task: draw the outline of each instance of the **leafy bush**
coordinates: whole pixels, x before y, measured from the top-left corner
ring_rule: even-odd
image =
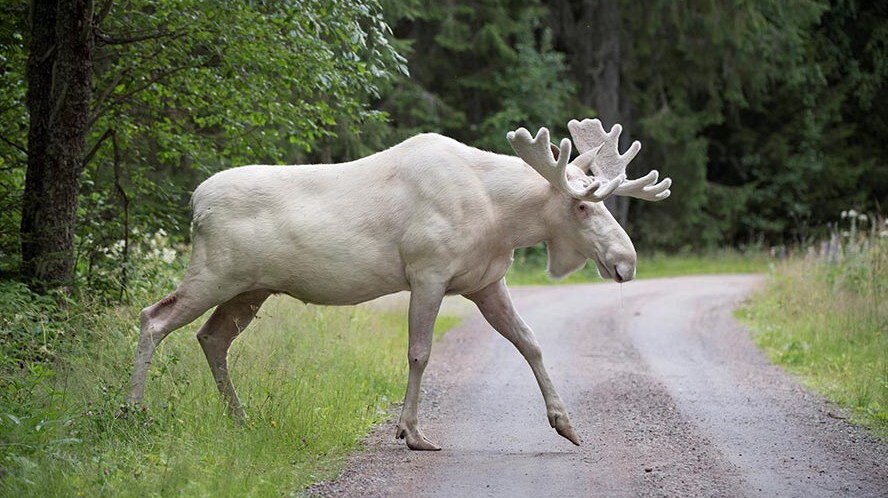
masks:
[[[36,294],[20,282],[0,281],[0,442],[6,451],[0,462],[0,477],[17,469],[21,471],[36,465],[34,458],[46,452],[61,452],[64,446],[82,443],[74,424],[78,420],[89,420],[94,424],[103,424],[103,417],[120,411],[121,402],[120,389],[112,390],[106,385],[101,387],[103,396],[89,406],[72,409],[68,379],[58,377],[70,368],[72,356],[83,354],[98,362],[108,348],[129,348],[134,336],[115,342],[108,331],[118,330],[122,322],[131,333],[139,309],[134,306],[114,307],[102,286],[95,287],[99,292],[81,289],[70,296],[62,293],[47,295]],[[131,275],[127,295],[135,302],[146,302],[172,287],[183,266],[182,253],[165,247],[168,242],[164,233],[159,232],[134,244],[128,265]],[[103,275],[115,292],[122,288],[116,275]],[[129,366],[120,364],[120,372],[128,371]]]

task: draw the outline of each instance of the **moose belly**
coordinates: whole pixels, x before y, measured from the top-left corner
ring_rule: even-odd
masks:
[[[384,295],[411,289],[400,263],[385,261],[389,258],[376,258],[371,265],[365,260],[359,265],[294,265],[302,267],[279,275],[286,278],[276,278],[263,285],[278,292],[285,293],[306,303],[325,305],[352,305],[368,301]],[[447,294],[452,295],[470,294],[478,291],[503,278],[512,261],[511,256],[494,259],[482,265],[455,272],[447,289]]]
[[[301,279],[295,279],[283,285],[266,286],[278,292],[285,293],[305,303],[324,305],[353,305],[368,301],[384,295],[395,293],[407,289],[406,283],[400,284],[384,278],[366,278],[358,279],[344,278],[340,275],[331,273],[326,280],[306,282]]]
[[[304,247],[292,252],[283,265],[280,258],[270,258],[257,285],[279,292],[288,294],[306,303],[329,305],[349,305],[364,302],[380,296],[408,289],[407,283],[397,251],[382,251],[364,247],[344,246]]]

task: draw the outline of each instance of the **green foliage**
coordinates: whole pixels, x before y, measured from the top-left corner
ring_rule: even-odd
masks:
[[[53,353],[51,348],[66,332],[63,328],[56,326],[56,322],[67,318],[65,310],[59,307],[55,297],[35,294],[23,283],[8,281],[0,281],[0,343],[2,347],[0,362],[5,364],[13,360],[46,360],[52,358]]]
[[[410,2],[390,2],[385,5],[387,16],[396,26],[395,35],[402,38],[410,66],[410,79],[402,78],[384,95],[378,107],[390,114],[394,140],[422,131],[435,131],[483,148],[505,153],[511,153],[504,136],[507,131],[522,126],[559,126],[565,130],[575,85],[567,75],[563,55],[554,49],[551,32],[546,26],[547,11],[541,2],[472,1],[456,6],[425,0],[414,0]]]
[[[888,438],[888,311],[885,306],[888,296],[888,232],[881,224],[882,237],[878,229],[862,236],[852,230],[837,235],[831,244],[825,244],[823,253],[794,258],[777,267],[766,288],[755,296],[738,314],[757,331],[756,340],[768,353],[771,359],[801,377],[806,383],[829,399],[851,409],[854,419],[871,427],[882,437]]]
[[[701,157],[706,163],[706,184],[710,193],[700,190],[702,225],[687,233],[693,238],[697,229],[711,242],[752,241],[762,237],[772,242],[794,241],[823,235],[823,224],[849,205],[874,209],[885,202],[888,191],[884,177],[884,147],[874,146],[869,139],[879,135],[884,144],[884,127],[876,126],[870,112],[860,105],[875,95],[886,96],[884,65],[865,62],[873,57],[885,59],[885,8],[858,5],[854,2],[754,2],[730,17],[732,26],[742,28],[730,36],[724,49],[711,52],[719,55],[711,67],[727,76],[722,91],[717,87],[707,98],[720,106],[720,117],[710,123],[700,123],[699,136],[708,143]],[[661,217],[688,220],[684,213],[677,217],[672,208],[660,211],[642,216],[644,227],[660,226]],[[859,85],[864,80],[874,84],[866,98]],[[742,86],[736,92],[730,88],[731,78]],[[728,64],[731,71],[727,73],[719,67]]]
[[[553,50],[550,33],[545,31],[538,49],[531,41],[524,40],[519,42],[516,47],[513,61],[500,72],[488,80],[482,79],[476,83],[478,89],[501,97],[500,108],[482,120],[475,130],[478,136],[474,141],[475,145],[484,149],[510,152],[504,143],[502,130],[513,130],[522,125],[526,126],[530,123],[546,123],[553,119],[564,118],[567,114],[567,102],[565,98],[574,91],[574,85],[562,72],[564,67],[563,56]],[[567,126],[565,122],[555,126]]]
[[[178,240],[187,239],[189,192],[214,171],[242,164],[294,161],[337,132],[355,132],[367,123],[381,120],[385,116],[369,107],[368,101],[391,76],[406,71],[404,61],[388,41],[389,31],[376,1],[220,2],[209,0],[115,2],[109,15],[100,23],[95,58],[95,87],[88,147],[98,147],[84,173],[78,214],[77,251],[79,277],[95,290],[116,289],[115,282],[97,282],[96,266],[106,266],[105,273],[129,264],[120,252],[117,259],[107,257],[112,246],[131,237],[133,228],[149,234],[163,228]],[[27,2],[15,1],[4,8],[0,29],[2,53],[0,77],[0,137],[23,146],[28,120],[23,103],[27,32]],[[0,269],[9,271],[17,266],[19,205],[24,179],[24,154],[6,141],[0,144],[0,195],[2,234],[0,238]]]
[[[695,247],[753,242],[760,235],[776,241],[791,232],[792,223],[805,216],[806,203],[798,203],[799,196],[790,189],[804,185],[799,177],[817,166],[796,156],[812,155],[811,140],[800,141],[808,129],[794,123],[802,109],[779,106],[774,93],[795,92],[814,78],[810,56],[813,30],[826,7],[822,2],[765,0],[752,2],[703,3],[690,1],[657,3],[655,8],[624,2],[624,17],[632,44],[626,75],[632,82],[631,99],[648,151],[638,164],[662,170],[681,185],[674,198],[654,206],[635,203],[634,231],[640,242],[666,248]],[[764,197],[769,205],[757,203]]]
[[[26,1],[9,1],[0,6],[0,275],[17,267],[19,259],[19,246],[18,229],[20,222],[21,194],[24,183],[24,165],[27,157],[23,150],[26,146],[27,122],[24,118],[24,101],[26,90],[24,74],[27,58],[27,54],[24,34],[28,5]]]

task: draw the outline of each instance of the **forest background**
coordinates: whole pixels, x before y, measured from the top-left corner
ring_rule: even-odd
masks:
[[[676,182],[673,197],[653,206],[623,198],[609,206],[643,252],[796,244],[823,236],[842,210],[879,211],[888,197],[888,27],[885,4],[846,0],[624,1],[620,0],[488,1],[265,1],[223,2],[199,0],[97,2],[90,14],[90,72],[79,98],[83,142],[64,181],[75,182],[66,197],[36,180],[27,194],[27,168],[48,164],[32,144],[36,111],[44,121],[64,119],[74,92],[59,100],[57,87],[29,103],[28,82],[39,84],[40,64],[65,55],[63,50],[32,53],[40,37],[62,36],[64,22],[36,22],[42,2],[34,1],[35,15],[26,0],[5,0],[0,10],[0,266],[4,278],[26,277],[37,287],[61,281],[119,298],[132,285],[133,253],[148,249],[159,232],[176,244],[188,242],[190,191],[213,172],[244,164],[346,161],[375,152],[420,132],[435,131],[488,150],[511,153],[503,134],[518,127],[548,126],[556,137],[566,136],[566,124],[571,118],[599,117],[608,125],[623,123],[625,141],[641,140],[645,148],[630,168],[634,173],[656,169]],[[40,253],[41,234],[28,219],[63,219],[45,229],[69,238]],[[71,261],[67,269],[40,272],[35,262],[47,254]],[[42,211],[47,203],[70,204],[59,217]]]

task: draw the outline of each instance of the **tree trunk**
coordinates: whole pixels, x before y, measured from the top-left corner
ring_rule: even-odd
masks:
[[[599,0],[595,8],[596,16],[595,42],[597,47],[595,55],[594,105],[600,119],[607,129],[623,121],[622,110],[621,60],[622,50],[622,18],[617,0]],[[628,211],[628,198],[613,195],[605,201],[605,205],[621,225],[626,226]],[[625,136],[621,136],[621,147],[625,147],[626,140],[628,133],[624,132]]]
[[[621,196],[617,197],[616,205],[610,209],[617,220],[624,228],[628,230],[629,209],[631,200],[629,197],[624,197]],[[626,91],[626,83],[624,79],[621,85],[620,115],[623,122],[628,124],[634,123],[632,110],[631,99],[627,98],[630,92]],[[633,140],[633,136],[630,129],[624,128],[620,138],[620,151],[627,151]],[[633,161],[627,168],[627,174],[629,178],[633,178],[638,175],[631,174]]]
[[[614,124],[620,122],[621,57],[621,38],[622,24],[618,5],[615,0],[598,0],[596,7],[594,41],[597,50],[595,54],[593,63],[596,70],[594,74],[594,105],[602,122],[608,128]]]
[[[40,290],[69,284],[72,277],[74,256],[73,249],[76,210],[91,95],[94,34],[92,28],[92,2],[88,0],[33,0],[31,10],[31,44],[27,67],[27,104],[30,115],[28,142],[29,153],[22,207],[21,237],[22,243],[22,276]]]
[[[556,39],[556,48],[568,54],[568,60],[573,73],[579,75],[579,98],[581,102],[594,108],[597,112],[597,116],[608,129],[616,123],[627,125],[622,111],[627,108],[622,82],[623,28],[619,0],[561,0],[549,3],[553,29]],[[605,204],[621,225],[626,225],[628,216],[628,197],[610,197]],[[624,151],[630,142],[628,132],[624,131],[620,144]]]

